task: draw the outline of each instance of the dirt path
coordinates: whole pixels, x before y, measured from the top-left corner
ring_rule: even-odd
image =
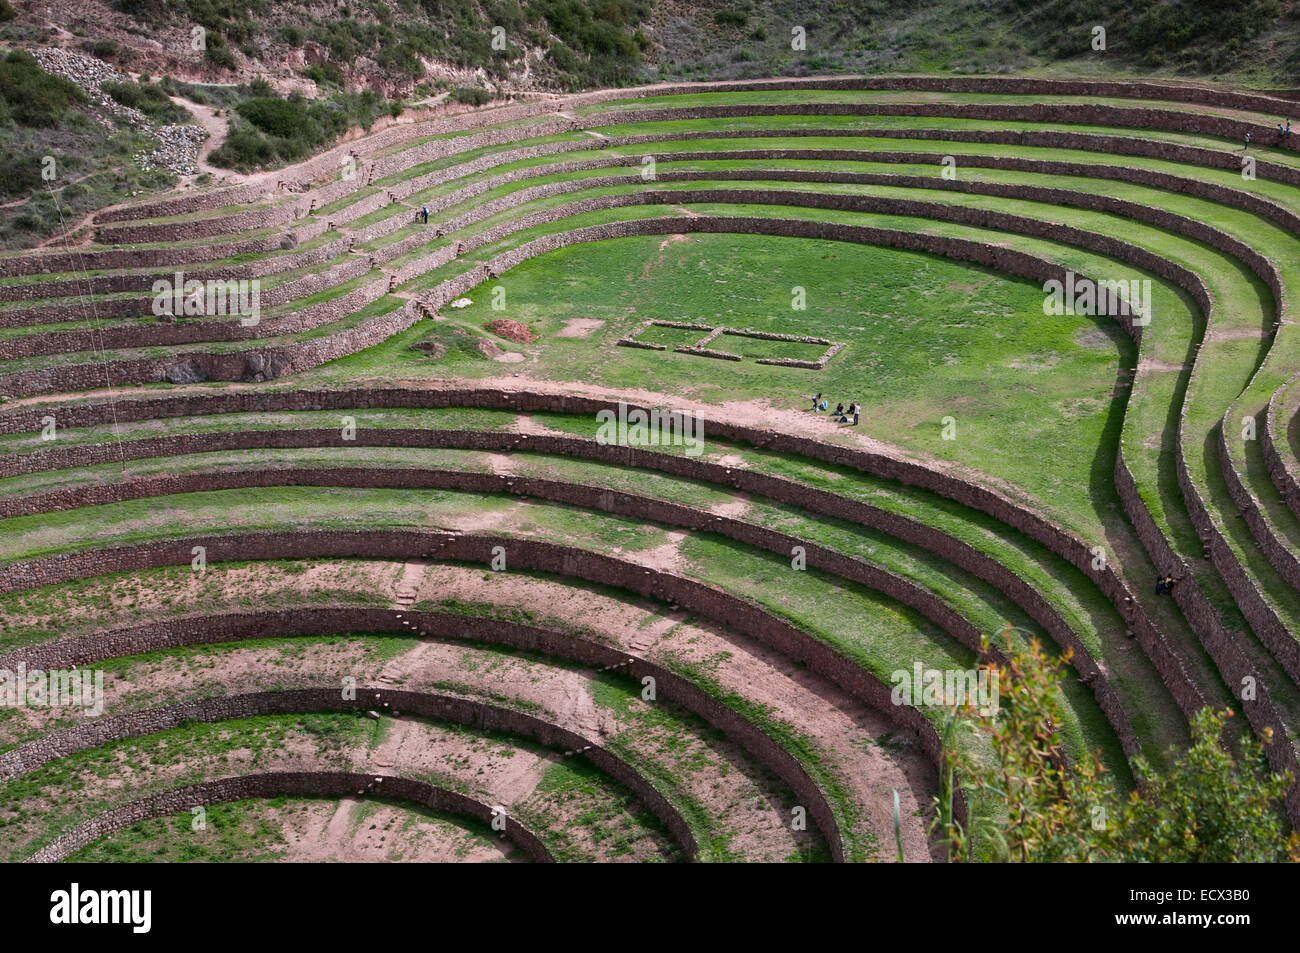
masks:
[[[264,172],[253,174],[245,174],[212,165],[208,160],[209,156],[225,142],[229,132],[229,121],[217,115],[216,108],[176,96],[169,96],[172,102],[186,109],[194,115],[198,124],[208,132],[208,137],[200,147],[196,163],[200,173],[206,173],[212,176],[214,185],[231,185],[265,180],[278,172]],[[186,176],[184,181],[191,185],[197,176]]]

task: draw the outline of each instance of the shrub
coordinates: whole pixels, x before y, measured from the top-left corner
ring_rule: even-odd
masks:
[[[286,138],[302,138],[314,141],[319,138],[319,132],[303,104],[299,102],[263,96],[245,100],[236,107],[238,113],[259,129],[271,135]]]
[[[0,148],[0,197],[26,196],[40,189],[42,185],[40,173],[40,157],[33,154],[21,154],[10,148]]]
[[[211,161],[224,167],[246,170],[299,159],[327,144],[355,124],[368,129],[375,119],[387,113],[400,112],[402,105],[400,101],[390,103],[377,93],[368,90],[354,93],[339,93],[328,99],[311,102],[296,94],[284,100],[272,95],[251,96],[238,103],[234,108],[241,120],[226,142],[212,154]]]
[[[107,81],[101,84],[101,89],[119,104],[137,109],[159,123],[183,123],[191,121],[192,117],[183,109],[172,103],[167,94],[160,86],[144,84],[128,81]]]
[[[206,37],[205,58],[216,66],[233,70],[236,66],[234,55],[226,45],[224,37],[219,33],[209,32]]]
[[[55,126],[63,117],[72,103],[86,102],[86,94],[78,87],[66,79],[46,73],[31,54],[13,50],[0,60],[0,96],[12,117],[21,125],[37,127]]]
[[[1060,757],[1061,692],[1065,660],[1047,658],[1036,641],[1027,650],[1009,643],[1006,664],[987,666],[997,673],[998,693],[1006,701],[993,719],[977,719],[968,709],[952,711],[943,733],[948,768],[941,779],[935,826],[942,831],[952,860],[976,859],[981,851],[994,860],[1036,862],[1084,861],[1147,862],[1271,862],[1300,859],[1300,839],[1293,833],[1288,841],[1281,806],[1291,779],[1270,772],[1262,743],[1243,736],[1237,757],[1220,743],[1231,712],[1202,708],[1191,719],[1192,746],[1185,752],[1171,752],[1169,770],[1158,774],[1141,755],[1132,760],[1141,787],[1127,798],[1117,795],[1096,753],[1067,764]],[[953,770],[970,791],[983,790],[1004,816],[972,816],[969,832],[954,820],[951,808]],[[952,741],[963,724],[990,738],[995,762],[986,764]]]
[[[452,91],[451,98],[456,102],[476,106],[484,105],[491,100],[492,96],[489,90],[476,87],[459,87]]]
[[[338,86],[344,85],[344,78],[341,70],[336,64],[330,63],[312,64],[303,71],[303,75],[319,85],[332,84]]]
[[[277,159],[277,152],[273,143],[265,137],[250,129],[236,129],[231,131],[224,143],[210,155],[210,160],[215,164],[226,168],[249,169],[268,165]]]

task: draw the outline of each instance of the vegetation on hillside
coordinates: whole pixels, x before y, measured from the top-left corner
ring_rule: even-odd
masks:
[[[143,134],[123,123],[102,125],[92,116],[86,93],[73,83],[45,72],[29,53],[11,49],[0,60],[0,247],[25,247],[78,221],[87,211],[109,204],[140,190],[170,186],[175,178],[162,171],[142,172],[132,156],[148,144]],[[112,94],[121,101],[161,114],[182,113],[153,88],[131,83]]]
[[[281,99],[265,82],[256,82],[249,87],[247,97],[238,100],[229,114],[231,129],[226,141],[209,156],[213,164],[245,171],[298,161],[330,144],[353,125],[368,129],[380,115],[398,115],[403,105],[398,101],[391,102],[372,90],[354,92],[338,91],[327,99],[309,100],[297,93]]]
[[[805,0],[796,6],[786,0],[744,0],[710,8],[669,0],[656,0],[652,36],[663,47],[654,58],[661,78],[687,77],[693,79],[844,72],[919,71],[1002,73],[1054,66],[1072,72],[1141,72],[1154,70],[1192,75],[1226,74],[1257,84],[1293,87],[1300,62],[1300,5],[1291,0],[930,0]],[[1105,50],[1094,49],[1094,27],[1105,28]],[[803,27],[802,49],[795,48],[794,27]]]
[[[1292,779],[1271,773],[1261,744],[1243,733],[1235,756],[1222,742],[1232,711],[1201,710],[1191,719],[1192,745],[1159,774],[1140,755],[1132,761],[1141,786],[1124,799],[1116,794],[1096,755],[1066,765],[1060,758],[1062,713],[1057,700],[1067,661],[1047,658],[1036,643],[1028,649],[1011,648],[1006,666],[991,665],[1003,703],[996,719],[980,719],[965,708],[951,714],[944,744],[950,768],[937,801],[937,823],[952,860],[1043,862],[1210,863],[1300,861],[1300,836],[1288,836],[1281,802]],[[954,775],[969,790],[991,793],[990,803],[1006,806],[1004,817],[976,816],[965,827],[954,818],[950,798]],[[968,755],[964,746],[951,743],[963,727],[988,736],[997,760],[984,764]]]
[[[664,0],[288,0],[102,0],[147,28],[206,29],[203,62],[216,74],[242,78],[292,62],[294,72],[309,79],[406,95],[425,84],[454,88],[445,68],[493,82],[561,90],[624,85],[656,78],[712,78],[842,72],[913,71],[1008,72],[1065,64],[1090,71],[1159,71],[1196,75],[1225,74],[1257,84],[1291,87],[1300,64],[1300,4],[1293,0],[845,0],[717,0],[703,3]],[[95,37],[96,24],[87,23],[86,50],[130,64],[134,52],[130,39]],[[1094,47],[1094,27],[1106,29],[1104,52]]]
[[[219,0],[111,0],[115,8],[145,23],[196,23],[207,30],[205,56],[216,67],[234,69],[241,64],[236,51],[247,61],[275,62],[268,49],[309,51],[312,66],[330,67],[352,78],[361,72],[407,89],[425,77],[429,64],[435,61],[468,70],[480,70],[492,79],[503,80],[529,57],[530,67],[556,88],[575,88],[626,84],[640,77],[642,53],[651,42],[638,28],[650,15],[650,0],[397,0],[393,2],[345,2],[323,9],[320,3]]]

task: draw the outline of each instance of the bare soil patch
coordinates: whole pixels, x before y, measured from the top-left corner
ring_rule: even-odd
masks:
[[[524,361],[525,357],[522,353],[505,351],[493,342],[487,340],[483,340],[478,343],[478,348],[481,353],[495,361],[507,363],[516,363]]]
[[[423,816],[417,812],[390,804],[347,797],[339,802],[313,802],[306,811],[267,807],[266,812],[280,827],[287,843],[282,861],[308,863],[331,862],[359,863],[398,862],[453,862],[482,863],[525,858],[506,840],[493,840],[464,829],[451,821]]]
[[[556,337],[575,338],[586,338],[604,325],[606,321],[599,319],[574,318],[566,320],[565,326],[557,333]]]

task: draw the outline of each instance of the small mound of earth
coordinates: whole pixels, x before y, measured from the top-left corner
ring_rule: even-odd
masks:
[[[499,319],[487,323],[484,327],[503,338],[520,343],[529,343],[536,339],[537,335],[532,332],[527,326],[519,322],[505,319]]]
[[[593,319],[576,318],[566,320],[564,328],[557,332],[557,337],[572,338],[585,338],[604,325],[605,321],[600,319]]]
[[[507,352],[489,340],[483,340],[478,343],[479,352],[492,359],[500,362],[511,363],[521,362],[526,359],[523,354],[516,352]]]
[[[410,349],[421,352],[430,358],[437,359],[445,355],[447,351],[447,347],[445,344],[435,341],[422,340],[410,345]]]

